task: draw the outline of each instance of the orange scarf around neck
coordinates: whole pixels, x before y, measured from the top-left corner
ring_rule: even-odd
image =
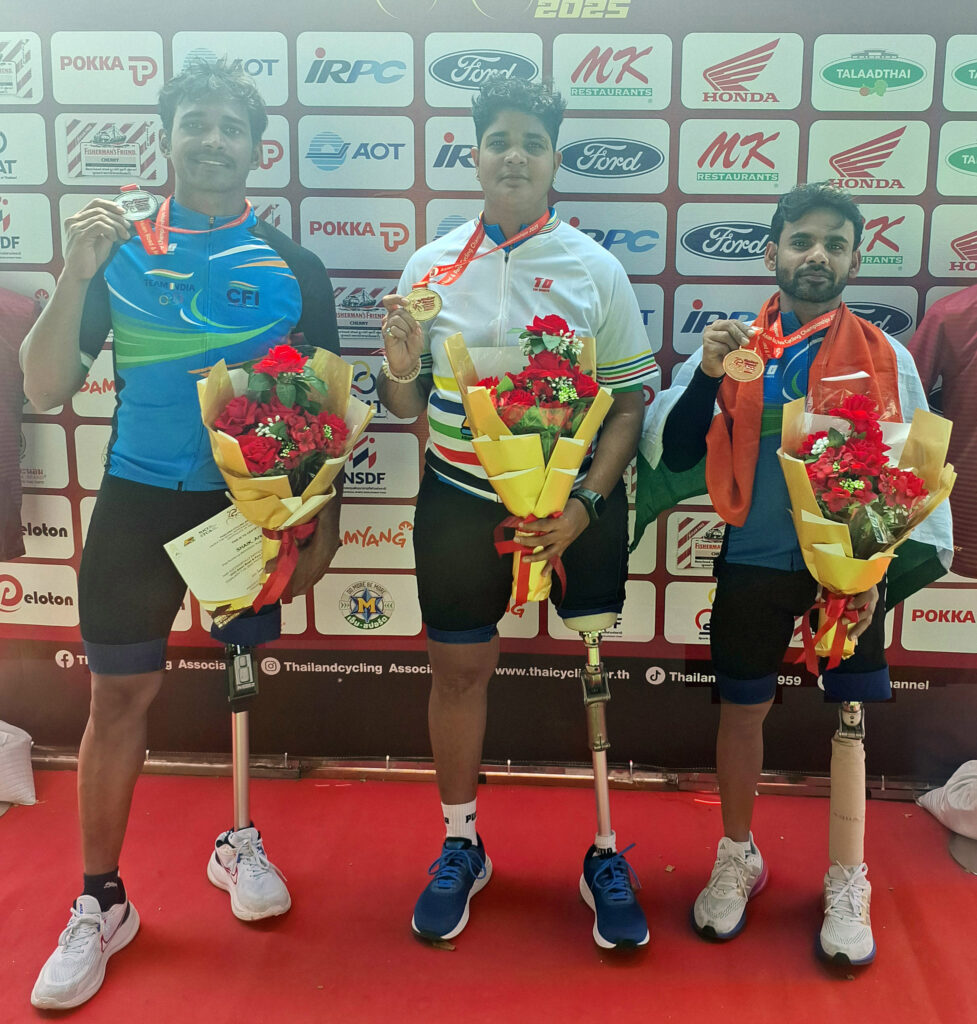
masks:
[[[750,510],[754,477],[759,450],[764,386],[763,377],[742,384],[727,376],[722,380],[717,399],[720,410],[714,417],[707,435],[706,481],[710,497],[716,510],[727,523],[742,527]],[[831,396],[838,385],[823,380],[863,371],[869,373],[864,392],[876,402],[885,420],[901,420],[897,355],[878,327],[854,315],[842,302],[809,370],[808,391],[809,407],[820,413],[841,403],[843,395]],[[778,321],[780,314],[779,292],[766,301],[754,324],[768,330]]]

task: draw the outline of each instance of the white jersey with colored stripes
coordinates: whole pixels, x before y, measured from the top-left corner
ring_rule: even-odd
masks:
[[[526,363],[517,335],[535,318],[555,314],[563,318],[579,337],[592,337],[596,340],[597,382],[610,390],[633,390],[657,375],[657,366],[649,345],[637,301],[621,263],[591,238],[555,217],[538,233],[506,252],[501,250],[473,261],[455,283],[446,286],[433,282],[428,286],[440,294],[444,305],[436,317],[420,325],[425,338],[421,372],[434,374],[428,406],[429,438],[426,452],[430,466],[445,480],[490,500],[497,500],[473,451],[458,390],[443,346],[447,337],[462,333],[480,378],[521,369]],[[404,296],[433,266],[453,264],[478,225],[473,219],[417,251],[408,262],[397,288]],[[486,253],[497,244],[486,235],[477,251]]]

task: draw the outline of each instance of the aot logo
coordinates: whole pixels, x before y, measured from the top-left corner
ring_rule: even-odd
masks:
[[[679,240],[682,247],[694,255],[720,261],[737,262],[762,258],[769,240],[769,227],[755,222],[718,222],[698,226],[684,233]]]
[[[252,77],[270,77],[275,73],[276,67],[280,62],[280,58],[262,57],[237,57],[227,62],[228,69],[232,71],[242,71]],[[198,63],[217,63],[218,55],[212,50],[205,47],[196,47],[188,52],[184,58],[181,71],[186,71]]]
[[[443,144],[440,148],[433,164],[433,168],[449,168],[460,166],[473,171],[475,166],[471,156],[471,151],[474,143],[460,144],[456,143],[454,132],[446,131],[443,136]]]
[[[912,317],[905,311],[896,307],[880,303],[853,301],[847,302],[848,309],[856,315],[870,322],[880,329],[893,336],[903,332],[912,326]]]
[[[904,189],[901,180],[876,177],[873,172],[884,166],[894,152],[906,130],[904,125],[885,134],[858,144],[829,158],[829,164],[839,175],[838,179],[832,180],[831,184],[837,187],[847,189]]]
[[[157,75],[158,69],[157,61],[150,56],[130,56],[125,59],[125,64],[119,55],[106,56],[102,55],[61,55],[59,71],[104,72],[129,71],[134,85],[139,87],[143,86]]]
[[[381,161],[389,159],[399,160],[401,151],[406,148],[406,143],[361,141],[357,143],[347,142],[334,132],[325,131],[315,135],[310,142],[306,156],[320,171],[331,172],[342,166],[348,160],[372,160]]]
[[[703,102],[738,103],[750,103],[779,102],[777,96],[771,92],[753,91],[747,87],[764,71],[780,41],[779,37],[771,42],[727,59],[704,70],[703,77],[713,90],[703,93]]]
[[[380,628],[389,621],[394,610],[394,602],[389,592],[379,584],[371,580],[359,580],[344,591],[339,603],[340,613],[348,623],[361,630],[374,630]]]
[[[611,47],[594,46],[581,60],[570,76],[571,86],[569,91],[571,96],[651,97],[653,92],[648,76],[638,64],[652,52],[652,45],[639,50],[634,45],[615,50]]]
[[[609,138],[583,140],[568,144],[561,149],[563,156],[562,167],[570,172],[594,178],[622,178],[638,176],[657,169],[664,161],[664,154],[657,148],[648,144],[626,139]]]
[[[891,220],[884,215],[865,221],[863,229],[862,266],[896,265],[901,266],[904,260],[897,241],[887,236],[886,232],[905,222],[905,216]]]
[[[519,54],[498,50],[479,50],[471,49],[444,55],[432,61],[428,69],[432,78],[445,85],[474,90],[479,88],[488,75],[532,81],[539,72],[539,68],[533,60]]]
[[[409,235],[407,225],[395,222],[380,222],[376,228],[370,221],[328,221],[309,220],[308,231],[310,236],[320,233],[330,237],[380,237],[385,250],[391,254],[407,242]]]
[[[314,58],[304,80],[306,84],[321,84],[332,83],[340,85],[354,85],[361,79],[371,79],[378,84],[385,85],[397,82],[404,78],[407,70],[407,64],[400,60],[357,59],[352,61],[341,58],[327,58],[324,47],[317,47],[314,52]]]
[[[766,181],[777,182],[779,177],[774,160],[762,150],[781,136],[779,130],[766,136],[761,130],[744,135],[738,132],[729,133],[722,131],[707,145],[697,161],[696,181],[759,182]]]
[[[622,228],[611,228],[605,229],[580,227],[581,222],[578,217],[572,216],[567,223],[588,235],[606,249],[612,251],[614,246],[623,245],[631,253],[643,253],[654,249],[660,239],[660,233],[652,229],[631,230]]]
[[[691,310],[680,330],[680,335],[701,335],[702,331],[710,324],[719,320],[734,320],[746,323],[752,323],[756,318],[756,312],[734,310],[729,312],[705,309],[703,299],[694,299],[691,304]]]
[[[441,220],[437,226],[434,237],[435,239],[439,238],[465,223],[467,223],[470,218],[459,215],[450,215]]]
[[[9,613],[19,608],[24,598],[24,592],[20,581],[11,575],[0,575],[0,613]]]
[[[977,271],[977,230],[952,240],[950,244],[954,252],[961,257],[961,261],[951,261],[948,268],[952,271],[966,271],[973,272]]]
[[[916,85],[926,77],[925,69],[919,64],[884,49],[868,49],[851,54],[849,58],[831,62],[820,70],[820,77],[830,85],[849,90],[857,90],[862,97],[873,95],[883,96],[889,88],[895,90]]]
[[[946,162],[952,169],[971,174],[977,174],[977,143],[951,151],[946,157]],[[0,170],[2,170],[2,161],[0,161]]]
[[[952,72],[952,78],[958,83],[969,88],[977,89],[977,60],[972,60],[958,65]]]

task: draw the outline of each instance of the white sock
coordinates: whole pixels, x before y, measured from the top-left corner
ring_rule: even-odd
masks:
[[[755,853],[756,849],[753,843],[752,833],[750,833],[750,838],[746,841],[741,842],[733,840],[730,840],[742,853],[744,857],[749,854]]]
[[[595,844],[598,855],[616,852],[616,833],[612,830],[609,836],[603,836],[598,833],[595,837]]]
[[[476,799],[466,803],[453,805],[442,803],[443,816],[446,828],[446,837],[453,838],[463,838],[471,840],[473,845],[477,845]]]

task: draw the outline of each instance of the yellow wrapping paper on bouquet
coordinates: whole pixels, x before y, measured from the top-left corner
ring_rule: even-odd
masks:
[[[548,461],[544,462],[541,440],[537,434],[513,434],[497,413],[487,389],[477,386],[478,375],[461,333],[446,339],[445,350],[455,376],[473,438],[473,447],[490,483],[509,512],[521,518],[545,518],[563,511],[583,461],[597,432],[613,403],[613,396],[605,387],[599,390],[573,437],[563,436],[555,444]],[[513,552],[513,600],[517,603],[545,600],[550,594],[550,575],[543,575],[544,562],[526,562],[521,551]],[[582,338],[583,348],[578,365],[584,372],[593,373],[595,366],[595,346],[593,338]]]
[[[912,513],[907,528],[891,545],[867,559],[853,557],[851,538],[847,524],[827,519],[821,513],[804,462],[788,453],[799,450],[807,436],[830,425],[845,428],[844,421],[825,416],[813,416],[805,412],[805,399],[801,398],[783,406],[781,447],[777,452],[790,496],[793,521],[804,560],[809,572],[825,590],[834,594],[851,596],[868,590],[882,579],[898,548],[948,495],[957,476],[952,466],[945,461],[952,423],[924,409],[916,409],[900,452],[896,453],[897,437],[906,430],[906,424],[879,422],[884,441],[894,449],[889,456],[898,455],[897,467],[910,469],[923,480],[929,494]],[[826,631],[815,647],[816,655],[828,656],[834,647],[839,624]],[[843,624],[846,634],[841,657],[849,657],[854,651],[856,642],[846,635],[851,624]],[[822,631],[825,613],[822,609],[818,632]]]
[[[353,447],[372,417],[374,409],[351,395],[353,368],[338,356],[318,347],[306,365],[328,386],[326,395],[310,390],[310,396],[319,407],[343,419],[349,431],[343,455],[329,458],[299,495],[293,495],[287,475],[254,477],[250,475],[236,438],[214,428],[214,424],[231,399],[246,392],[248,373],[241,368],[229,369],[223,359],[217,363],[205,378],[197,382],[202,419],[207,430],[214,459],[228,487],[228,496],[244,517],[264,530],[279,534],[311,522],[336,494],[333,482],[344,465]],[[253,605],[257,594],[242,595],[228,605],[208,609],[221,624]],[[278,555],[282,545],[282,537],[262,536],[262,566]],[[267,582],[270,573],[262,571],[262,584]]]

